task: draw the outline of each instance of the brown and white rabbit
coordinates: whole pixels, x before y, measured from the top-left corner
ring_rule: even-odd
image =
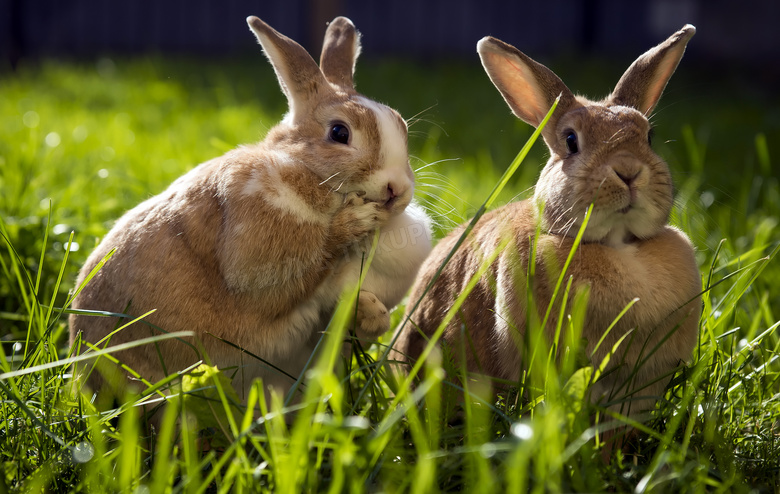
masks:
[[[594,398],[621,401],[623,414],[649,409],[665,387],[672,369],[690,358],[698,336],[701,282],[692,244],[683,232],[667,224],[673,201],[673,187],[667,164],[651,149],[649,118],[696,28],[688,25],[637,59],[623,75],[611,95],[599,102],[574,95],[552,71],[500,40],[487,36],[476,45],[484,68],[516,116],[535,127],[539,125],[558,96],[562,98],[542,133],[550,154],[531,199],[510,204],[485,214],[446,266],[428,294],[422,294],[465,229],[465,224],[440,241],[423,265],[410,295],[407,312],[423,297],[410,322],[400,325],[395,349],[407,359],[416,359],[482,262],[506,237],[511,239],[446,328],[441,339],[457,360],[464,351],[468,371],[516,382],[520,377],[527,312],[527,276],[533,243],[539,225],[532,291],[540,321],[544,318],[557,279],[591,203],[595,206],[566,277],[572,276],[575,289],[587,286],[590,290],[583,332],[589,356],[611,323],[634,298],[638,298],[597,349],[591,360],[597,367],[619,339],[633,329],[610,362],[613,370],[596,384]],[[552,343],[561,303],[555,305],[545,329],[547,344]]]
[[[353,72],[360,49],[359,34],[350,20],[339,16],[328,25],[319,66],[302,47],[253,16],[248,22],[272,65],[289,103],[289,111],[259,144],[243,146],[197,167],[175,181],[167,190],[135,207],[121,218],[89,257],[78,278],[78,287],[111,249],[116,248],[115,254],[75,298],[75,309],[107,311],[138,316],[156,308],[146,320],[167,332],[193,331],[197,343],[220,368],[238,367],[233,383],[239,391],[246,391],[255,377],[263,377],[267,385],[285,392],[301,372],[345,288],[358,281],[364,251],[380,228],[379,246],[358,299],[357,335],[373,339],[389,329],[389,309],[399,302],[413,282],[419,267],[431,248],[430,220],[419,206],[413,205],[414,177],[408,158],[406,123],[397,112],[354,91]],[[198,358],[192,346],[173,339],[138,347],[114,355],[151,382],[192,365]],[[69,318],[72,343],[80,332],[84,340],[95,344],[128,319],[74,315]],[[160,334],[159,330],[138,322],[112,336],[110,346]],[[104,383],[95,372],[90,383],[97,389]],[[288,374],[270,368],[249,354],[265,360]],[[246,355],[218,339],[224,339],[250,353]]]

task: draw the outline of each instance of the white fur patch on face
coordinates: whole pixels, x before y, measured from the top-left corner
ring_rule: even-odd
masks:
[[[388,185],[392,185],[395,195],[412,197],[414,184],[409,164],[405,130],[405,123],[399,119],[398,115],[386,106],[361,97],[359,102],[372,110],[376,116],[381,138],[380,158],[382,162],[377,164],[377,168],[369,177],[365,184],[368,197],[375,200],[385,200]]]

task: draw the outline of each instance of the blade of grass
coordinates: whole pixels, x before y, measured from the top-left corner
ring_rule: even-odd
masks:
[[[78,362],[87,360],[101,356],[144,345],[167,339],[189,337],[195,334],[188,331],[179,332],[149,337],[103,349],[88,353],[84,353],[80,355],[47,363],[0,374],[0,381],[6,380],[24,375],[33,374],[44,370],[68,366]]]
[[[389,354],[404,326],[408,323],[424,297],[428,293],[440,276],[444,268],[449,262],[456,251],[460,247],[486,210],[490,207],[523,161],[554,112],[560,100],[560,96],[558,96],[542,121],[532,134],[505,172],[488,197],[480,207],[438,269],[418,300],[414,304],[408,315],[395,333],[389,344],[378,360],[377,370],[372,373],[369,381],[374,379],[378,370],[386,364]],[[367,383],[361,390],[356,401],[361,402],[369,387]]]

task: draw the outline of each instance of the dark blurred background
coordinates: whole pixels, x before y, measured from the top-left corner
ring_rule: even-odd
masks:
[[[94,0],[0,0],[0,52],[8,65],[29,57],[155,54],[234,55],[252,49],[254,44],[244,20],[247,15],[256,15],[316,53],[326,22],[336,15],[348,15],[364,33],[364,55],[369,57],[390,56],[417,57],[424,60],[433,57],[474,57],[476,40],[491,34],[538,56],[564,54],[634,55],[657,43],[689,21],[700,30],[686,57],[705,62],[740,62],[776,74],[780,63],[780,3],[776,0],[631,0],[550,0],[546,1],[476,0],[371,1],[359,0],[134,0],[116,1]]]
[[[234,81],[234,89],[249,86],[239,99],[247,103],[251,97],[263,98],[264,106],[283,112],[284,102],[270,78],[271,74],[244,19],[255,14],[317,55],[327,23],[339,14],[349,16],[363,34],[361,63],[381,62],[357,74],[359,89],[410,116],[421,113],[448,134],[438,142],[444,155],[464,157],[491,139],[495,163],[507,164],[530,127],[515,121],[496,92],[490,91],[476,53],[476,42],[485,35],[497,36],[551,67],[576,92],[594,97],[603,97],[633,59],[689,22],[698,30],[688,47],[682,68],[675,76],[653,120],[674,140],[685,124],[695,130],[695,138],[720,165],[707,165],[709,182],[720,180],[727,184],[744,172],[744,163],[753,161],[753,140],[764,134],[770,156],[780,157],[780,0],[545,0],[541,1],[473,0],[368,1],[364,0],[0,0],[0,73],[17,73],[53,59],[95,63],[98,72],[115,61],[147,60],[159,70],[157,77],[187,81],[188,91],[195,93],[199,87],[192,67],[204,64]],[[690,146],[679,143],[668,156],[681,168]],[[498,109],[488,122],[481,119],[482,133],[473,126],[474,118],[489,107]],[[517,142],[502,146],[500,132],[515,127]],[[214,71],[205,70],[200,84],[207,89],[216,84]],[[255,89],[262,79],[269,90]],[[780,179],[780,168],[771,171]]]

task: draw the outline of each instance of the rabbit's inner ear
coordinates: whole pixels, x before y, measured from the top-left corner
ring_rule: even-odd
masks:
[[[647,116],[657,104],[669,80],[676,69],[684,53],[687,43],[695,33],[695,28],[689,24],[660,44],[639,57],[628,69],[620,79],[609,99],[613,103],[633,107]]]
[[[360,52],[360,35],[356,30],[354,25],[347,17],[336,17],[329,25],[325,35],[320,61],[320,67],[326,79],[330,82],[346,88],[352,88],[355,64]]]
[[[574,101],[574,96],[565,85],[550,69],[536,62],[512,46],[494,38],[486,37],[478,42],[477,49],[486,72],[516,116],[535,127],[539,125],[558,96],[562,96],[558,114],[562,114]]]
[[[282,90],[287,97],[291,114],[296,118],[306,114],[316,98],[319,91],[329,87],[320,69],[314,60],[303,47],[291,39],[278,32],[256,17],[251,16],[246,20],[257,38],[276,73]]]

